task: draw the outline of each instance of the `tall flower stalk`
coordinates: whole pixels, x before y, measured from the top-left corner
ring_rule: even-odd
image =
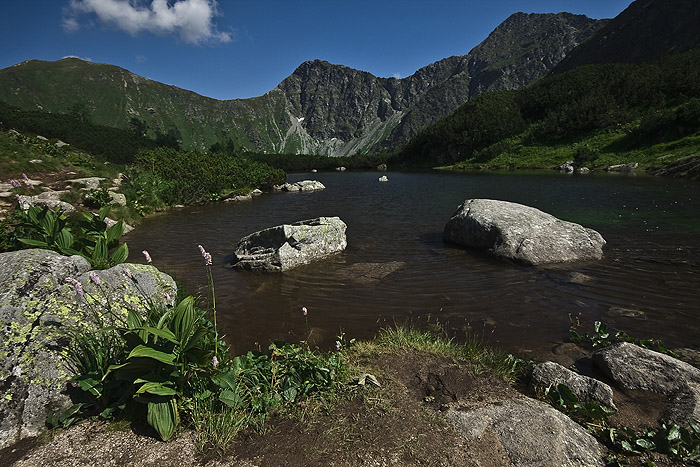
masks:
[[[201,255],[205,261],[205,267],[207,275],[208,287],[211,298],[210,297],[210,302],[212,309],[212,314],[213,316],[212,323],[214,327],[215,347],[214,356],[218,355],[218,343],[219,339],[217,323],[216,300],[212,269],[212,255],[206,251],[202,245],[198,245]]]

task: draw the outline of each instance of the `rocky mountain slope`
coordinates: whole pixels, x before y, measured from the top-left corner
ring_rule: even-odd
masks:
[[[567,13],[551,14],[515,13],[499,25],[485,40],[466,55],[447,58],[426,66],[405,79],[375,77],[369,73],[318,60],[303,63],[274,89],[260,97],[223,101],[207,98],[176,87],[152,81],[115,66],[86,62],[71,57],[54,62],[27,61],[0,71],[0,100],[26,110],[41,110],[58,113],[79,113],[95,123],[125,128],[141,121],[150,135],[172,133],[180,138],[184,148],[206,148],[216,142],[232,141],[236,147],[265,152],[341,155],[396,150],[425,125],[449,113],[473,97],[486,90],[517,89],[546,74],[572,49],[590,36],[607,22]]]
[[[555,67],[554,72],[563,72],[583,65],[594,64],[627,62],[636,63],[651,61],[667,55],[681,53],[700,45],[700,3],[696,0],[636,0],[626,9],[600,29],[586,41],[577,47]]]

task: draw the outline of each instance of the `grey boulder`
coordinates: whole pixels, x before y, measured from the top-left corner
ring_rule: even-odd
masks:
[[[669,396],[671,403],[666,417],[667,421],[679,424],[685,424],[688,418],[694,418],[700,421],[700,370],[689,364],[665,354],[646,349],[631,343],[622,342],[597,351],[593,356],[593,362],[599,368],[616,384],[625,389],[648,391]]]
[[[291,183],[286,183],[282,186],[282,190],[291,192],[314,191],[318,190],[322,190],[326,188],[321,182],[314,180],[304,180],[299,182]]]
[[[605,449],[588,432],[565,415],[546,404],[532,399],[510,399],[466,411],[449,409],[446,416],[458,432],[470,442],[477,443],[483,438],[494,437],[507,456],[506,465],[523,466],[604,466]]]
[[[177,290],[172,279],[151,266],[126,264],[106,270],[93,272],[100,278],[100,287],[90,281],[90,265],[84,258],[77,256],[66,257],[52,251],[33,249],[0,254],[0,318],[4,331],[0,336],[0,449],[29,436],[35,436],[43,430],[46,417],[55,411],[67,408],[71,403],[66,391],[70,376],[59,353],[66,343],[65,336],[60,332],[62,327],[92,322],[89,318],[94,313],[104,314],[106,321],[110,313],[104,313],[109,308],[113,313],[125,315],[127,309],[145,310],[147,302],[164,304],[169,301],[167,295],[174,298]],[[85,295],[81,298],[74,287],[65,281],[70,277],[80,283]],[[123,273],[124,269],[129,270],[130,278]]]
[[[337,217],[321,217],[313,219],[275,226],[249,235],[240,240],[235,251],[234,268],[250,270],[283,271],[324,258],[330,255],[344,250],[347,245],[346,234],[346,224]]]
[[[546,362],[541,364],[536,365],[533,370],[530,384],[535,389],[540,391],[549,388],[556,389],[559,384],[567,386],[580,402],[593,402],[616,410],[617,409],[613,401],[613,392],[610,386],[595,379],[582,375],[576,373],[555,362]]]
[[[575,223],[564,221],[535,208],[511,202],[483,199],[468,199],[457,209],[444,228],[443,237],[445,241],[476,249],[486,249],[496,256],[514,260],[529,265],[533,265],[601,259],[603,255],[602,248],[606,242],[599,233]]]

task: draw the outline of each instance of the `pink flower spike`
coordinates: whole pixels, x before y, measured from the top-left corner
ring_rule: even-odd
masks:
[[[10,183],[13,188],[17,188],[21,187],[21,183],[18,181],[13,179],[13,180],[10,181]]]
[[[336,341],[336,350],[339,351],[340,351],[341,347],[341,345],[340,341]]]
[[[302,310],[303,316],[307,316],[308,311],[306,307],[302,307]]]
[[[152,263],[152,259],[147,250],[143,250],[142,253],[144,256],[147,263]]]
[[[77,294],[81,299],[85,296],[84,291],[82,287],[82,284],[76,280],[70,277],[65,277],[65,282],[70,284],[74,287]]]
[[[99,285],[101,284],[101,280],[99,276],[98,276],[96,272],[92,271],[89,275],[90,281],[94,283],[95,285]]]
[[[122,273],[128,278],[133,280],[134,279],[132,274],[131,273],[127,268],[123,267],[122,268]]]
[[[25,181],[25,182],[29,183],[29,179],[25,173],[22,173],[23,178]]]
[[[219,362],[216,356],[213,356],[212,359],[212,363],[214,367],[217,367],[219,364]]]
[[[212,265],[212,258],[210,253],[206,252],[206,251],[202,245],[198,245],[201,255],[205,260],[205,265],[209,266]]]

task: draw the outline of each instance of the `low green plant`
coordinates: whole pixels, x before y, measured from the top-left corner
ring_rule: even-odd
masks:
[[[609,415],[616,413],[616,410],[591,402],[580,402],[577,397],[573,394],[569,387],[563,384],[559,384],[556,388],[550,387],[545,390],[544,396],[551,405],[585,425],[590,427],[601,421],[605,421]]]
[[[111,196],[107,188],[102,188],[89,190],[84,200],[84,204],[88,207],[93,208],[101,208],[110,205],[113,201]]]
[[[29,247],[41,248],[53,250],[65,255],[73,255],[80,254],[78,250],[74,247],[76,240],[69,227],[67,219],[61,209],[51,210],[47,207],[29,206],[26,211],[20,211],[20,221],[16,229],[22,237],[17,238],[19,242]]]
[[[129,251],[126,243],[120,244],[119,239],[123,234],[125,226],[124,222],[120,221],[108,228],[105,219],[110,209],[108,205],[95,214],[88,212],[82,212],[79,221],[71,222],[68,216],[59,208],[52,210],[47,207],[30,206],[25,210],[17,209],[6,229],[12,233],[7,235],[8,250],[12,246],[13,238],[25,247],[49,249],[65,255],[80,255],[86,258],[94,268],[105,269],[122,263],[127,259]]]
[[[581,403],[566,385],[560,384],[555,388],[548,388],[544,394],[544,398],[553,406],[587,428],[601,442],[609,447],[615,453],[607,459],[608,465],[628,465],[627,458],[631,456],[640,456],[648,452],[660,453],[685,462],[700,462],[700,428],[696,420],[688,420],[687,426],[681,426],[674,424],[663,424],[655,429],[648,429],[638,432],[631,428],[623,426],[619,427],[611,427],[607,417],[617,412],[609,408],[592,402]]]
[[[679,357],[676,353],[666,347],[661,340],[655,339],[639,339],[630,336],[623,331],[618,331],[613,334],[608,329],[608,325],[604,322],[595,320],[593,333],[579,333],[578,329],[581,325],[580,320],[570,317],[571,324],[570,327],[570,337],[572,341],[590,345],[595,349],[606,347],[619,342],[627,342],[632,343],[644,348],[666,354],[675,357]]]

